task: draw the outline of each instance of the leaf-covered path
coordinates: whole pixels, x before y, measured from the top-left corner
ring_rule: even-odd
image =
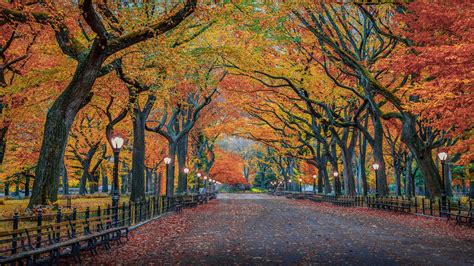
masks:
[[[394,264],[461,264],[472,265],[474,261],[474,230],[463,227],[454,227],[440,220],[358,208],[335,207],[324,203],[316,203],[262,195],[245,195],[221,194],[218,200],[197,208],[184,210],[182,214],[173,214],[152,222],[132,232],[130,241],[121,247],[114,246],[111,252],[100,251],[98,256],[86,258],[86,263],[161,264],[241,264],[302,264],[306,263]]]

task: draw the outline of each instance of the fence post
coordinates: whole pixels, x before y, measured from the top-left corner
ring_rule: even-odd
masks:
[[[106,214],[107,219],[106,217],[107,224],[106,227],[107,229],[111,228],[111,224],[110,219],[111,219],[110,214],[111,214],[110,210],[111,212],[111,208],[110,204],[107,205]]]
[[[60,231],[61,227],[60,229],[61,225],[60,224],[62,221],[62,217],[61,208],[58,208],[56,220],[56,222],[58,225],[57,230],[58,228],[58,232],[56,234],[56,238],[59,242],[60,238],[60,234],[61,230]]]
[[[12,255],[17,253],[17,235],[16,233],[12,235],[12,248],[11,253]],[[17,211],[16,210],[13,216],[13,231],[17,230],[19,225],[19,215]]]
[[[141,222],[143,217],[142,216],[142,204],[143,206],[142,202],[144,201],[140,201],[139,204],[139,222]]]
[[[76,234],[76,229],[77,223],[76,225],[77,213],[77,209],[75,208],[73,208],[72,218],[73,222],[73,225],[71,229],[72,233],[72,238],[74,238]]]
[[[128,210],[128,219],[129,223],[128,221],[129,226],[131,226],[133,221],[132,220],[132,205],[133,203],[129,201]]]
[[[425,198],[422,198],[422,210],[423,216],[425,213],[425,206],[424,202]]]
[[[101,217],[101,209],[100,204],[97,209],[97,218],[98,216],[96,229],[97,232],[100,231]]]
[[[418,211],[417,198],[415,195],[414,199],[415,205],[415,213],[418,213]]]
[[[38,228],[39,227],[37,231],[36,248],[40,248],[41,247],[41,243],[42,239],[41,232],[42,231],[40,227],[42,226],[42,217],[43,219],[42,212],[42,208],[38,209],[37,224]]]
[[[146,206],[145,211],[146,209],[145,214],[144,220],[147,220],[149,215],[150,210],[150,206],[149,203],[150,203],[149,199],[145,199],[145,204]]]
[[[430,205],[429,204],[430,210],[430,215],[433,216],[433,211],[432,200],[430,197],[429,201]]]
[[[447,202],[447,210],[449,214],[447,215],[450,215],[451,211],[451,201],[448,197]]]
[[[86,207],[85,218],[86,227],[86,231],[90,233],[90,226],[89,221],[90,215],[90,211],[89,207]]]
[[[126,225],[125,221],[126,215],[125,217],[126,213],[126,203],[124,202],[122,202],[122,220],[121,224],[120,222],[121,226],[125,226]]]
[[[442,217],[442,213],[441,208],[442,210],[441,205],[441,200],[442,199],[438,198],[438,205],[439,217]]]

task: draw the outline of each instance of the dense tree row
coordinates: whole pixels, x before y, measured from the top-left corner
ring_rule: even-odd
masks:
[[[196,173],[213,174],[230,183],[242,183],[253,180],[263,187],[274,181],[304,180],[309,184],[317,174],[318,191],[327,193],[368,194],[377,186],[379,194],[387,195],[392,187],[396,194],[414,195],[416,187],[431,196],[438,196],[444,186],[451,193],[452,173],[462,179],[461,186],[466,186],[474,154],[472,150],[473,27],[471,3],[421,3],[368,5],[319,3],[315,2],[263,3],[247,1],[241,3],[184,1],[6,1],[0,4],[0,75],[1,97],[0,158],[4,183],[32,193],[29,207],[56,202],[58,191],[66,193],[71,186],[78,186],[80,194],[109,190],[112,162],[112,136],[121,135],[127,140],[122,151],[121,174],[121,191],[129,192],[133,201],[144,200],[146,192],[181,193],[195,187]],[[230,153],[221,140],[234,135],[260,142],[260,145],[244,145]],[[443,185],[436,153],[448,150],[447,180]],[[171,157],[170,171],[163,177],[165,156]],[[372,163],[379,164],[377,184],[373,180]],[[442,23],[434,23],[431,17],[442,17]],[[183,168],[191,168],[191,173],[186,175]]]

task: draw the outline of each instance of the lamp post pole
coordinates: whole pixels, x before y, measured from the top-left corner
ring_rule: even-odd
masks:
[[[445,164],[448,154],[445,152],[440,152],[438,155],[439,158],[441,162],[442,168],[442,173],[441,200],[441,215],[444,216],[446,215],[447,203],[446,187],[445,172]]]
[[[113,189],[112,200],[113,216],[113,220],[114,226],[117,226],[118,218],[118,211],[119,199],[118,182],[118,178],[119,160],[119,156],[120,150],[118,149],[114,149],[113,154],[114,152],[114,158],[113,179]]]
[[[379,195],[378,177],[378,174],[379,164],[375,163],[373,164],[373,168],[375,172],[375,176],[376,190],[375,196],[378,197]]]
[[[207,181],[208,177],[206,176],[204,176],[204,180],[205,196],[205,201],[207,204],[208,200],[208,183]]]
[[[302,193],[303,192],[302,185],[302,180],[300,177],[299,182],[299,192]]]
[[[334,172],[333,174],[334,178],[334,183],[335,187],[334,188],[335,194],[337,197],[338,193],[338,188],[337,190],[338,182],[338,172]]]
[[[313,194],[317,193],[316,192],[316,175],[313,175]]]
[[[189,170],[188,168],[184,168],[183,171],[185,175],[185,186],[184,190],[187,195],[188,187],[187,189],[188,183],[188,176]]]
[[[113,222],[113,226],[118,226],[118,222],[119,194],[118,182],[119,160],[119,154],[124,142],[123,138],[119,136],[117,136],[112,138],[110,142],[112,146],[113,150],[114,158],[113,179],[112,194],[112,208],[113,214],[112,212],[113,218],[112,216]]]
[[[169,157],[165,157],[164,160],[166,167],[166,188],[165,192],[166,198],[168,202],[168,208],[170,207],[171,203],[171,196],[169,192],[168,191],[168,186],[171,184],[168,184],[168,178],[170,173],[170,169],[169,169],[171,161],[171,158]]]
[[[196,189],[198,196],[200,193],[199,189],[200,187],[200,181],[201,173],[197,173],[196,185]]]

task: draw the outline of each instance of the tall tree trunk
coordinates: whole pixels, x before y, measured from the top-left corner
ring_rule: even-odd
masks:
[[[401,172],[399,168],[401,166],[397,165],[395,169],[394,167],[395,182],[396,188],[396,194],[397,196],[401,196]]]
[[[335,194],[341,194],[341,188],[339,180],[340,176],[339,178],[340,172],[339,174],[337,162],[335,159],[331,160],[330,160],[332,167],[332,171],[331,175],[333,176],[334,190]],[[335,142],[331,143],[331,154],[332,158],[338,158],[337,157],[336,146]],[[338,175],[336,178],[334,175],[337,171]]]
[[[95,193],[99,191],[99,176],[95,173],[89,175],[90,178],[89,183],[89,191],[91,194]]]
[[[67,170],[64,164],[64,160],[62,163],[61,170],[62,182],[62,186],[63,194],[68,195],[69,193],[68,175]]]
[[[366,196],[368,195],[368,187],[366,171],[366,161],[367,143],[367,139],[365,135],[363,135],[359,130],[359,167],[359,171],[360,177],[362,184],[363,195]]]
[[[108,178],[106,174],[102,174],[102,192],[104,193],[108,193],[109,189],[108,191]]]
[[[160,188],[161,180],[161,173],[159,173],[156,171],[154,171],[154,180],[155,178],[154,185],[154,194],[158,196],[160,196],[160,190],[161,186]]]
[[[379,116],[373,113],[371,114],[374,130],[374,145],[372,145],[374,160],[379,165],[379,169],[377,171],[378,179],[377,177],[378,189],[378,195],[383,196],[388,195],[388,191],[386,171],[386,166],[385,161],[383,155],[383,151],[384,137],[382,123]]]
[[[17,176],[15,182],[15,195],[16,197],[20,197],[20,176]]]
[[[415,189],[414,178],[412,175],[412,168],[413,160],[413,156],[410,152],[410,155],[409,153],[406,160],[405,171],[406,184],[405,191],[405,195],[409,197],[411,197],[415,196]]]
[[[9,196],[10,184],[9,182],[5,182],[4,187],[4,194],[5,196]]]
[[[349,195],[354,195],[355,193],[355,184],[353,168],[353,161],[355,146],[357,142],[357,132],[353,129],[352,135],[350,141],[349,147],[345,147],[345,143],[343,142],[341,146],[342,156],[344,168],[343,170],[344,176],[344,183],[345,193]]]
[[[178,193],[181,193],[187,190],[187,186],[186,174],[184,174],[184,169],[186,166],[186,160],[188,148],[188,134],[185,134],[179,141],[177,145],[177,149],[178,171],[179,171],[178,178],[178,187],[177,189]]]
[[[324,174],[319,168],[318,170],[318,174],[317,189],[318,193],[323,193],[323,192],[324,178],[325,180]]]
[[[1,164],[2,166],[4,158],[6,149],[7,142],[6,144],[7,138],[6,139],[9,126],[7,125],[0,128],[0,166]],[[3,110],[3,104],[1,104],[2,108]],[[0,115],[2,112],[3,111],[0,111]]]
[[[146,119],[144,114],[136,107],[134,107],[133,128],[133,140],[132,163],[132,177],[133,175],[130,200],[134,202],[139,202],[145,199],[145,127]]]
[[[403,123],[401,139],[408,147],[412,153],[423,176],[426,187],[430,194],[430,196],[439,196],[441,189],[440,182],[441,184],[441,179],[435,164],[433,160],[432,155],[431,148],[427,147],[424,143],[419,137],[417,133],[416,117],[411,114],[407,113],[402,113],[403,117],[402,122]]]
[[[392,154],[394,176],[396,188],[396,194],[397,196],[401,196],[401,171],[400,166],[401,168],[401,163],[400,156],[397,154],[396,149],[395,143],[394,143],[391,148],[391,156]]]
[[[151,192],[152,190],[152,182],[153,176],[152,178],[153,173],[151,169],[147,168],[146,168],[145,172],[146,188],[146,192]]]
[[[30,193],[30,180],[31,178],[29,174],[28,173],[25,177],[25,197],[29,197]]]
[[[89,181],[89,176],[87,171],[85,170],[84,170],[81,177],[79,187],[79,194],[81,195],[85,195],[87,192],[86,186],[87,182],[88,179]]]
[[[169,148],[169,156],[171,159],[170,165],[169,163],[168,167],[167,165],[168,169],[166,181],[166,193],[167,197],[172,197],[174,196],[175,178],[175,168],[176,148],[177,144],[174,142],[170,141],[168,144]]]
[[[445,181],[446,195],[450,197],[454,196],[453,195],[452,190],[452,166],[450,163],[446,163],[446,172],[447,172],[445,177]]]
[[[91,89],[97,77],[101,67],[106,58],[106,54],[102,51],[106,48],[96,40],[92,45],[89,53],[85,59],[79,62],[72,80],[68,86],[55,101],[48,112],[44,128],[43,139],[35,175],[32,194],[29,203],[28,208],[32,208],[36,205],[47,205],[51,202],[56,202],[58,189],[57,184],[61,169],[61,164],[66,146],[71,126],[79,110],[91,100],[92,96]]]
[[[124,195],[126,194],[127,190],[127,177],[128,175],[126,174],[122,174],[121,177],[121,194]]]

